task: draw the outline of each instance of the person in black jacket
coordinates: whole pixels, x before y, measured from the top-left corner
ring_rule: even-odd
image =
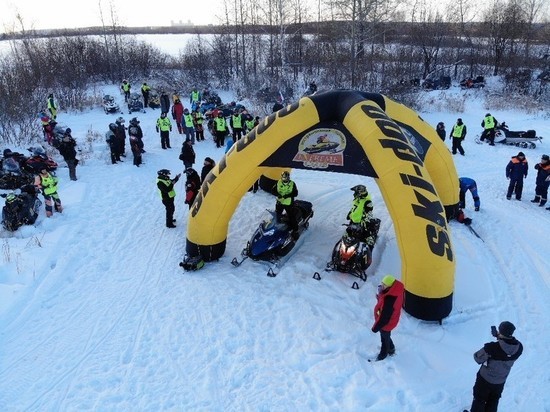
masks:
[[[214,168],[215,164],[215,162],[212,158],[208,157],[206,157],[204,161],[202,170],[201,171],[201,184],[205,182],[206,177],[210,171]]]
[[[543,154],[540,163],[535,165],[535,170],[537,170],[536,183],[535,194],[535,198],[530,202],[536,203],[540,202],[539,206],[542,207],[547,203],[548,191],[550,184],[550,160],[549,155]]]
[[[67,128],[64,133],[63,137],[58,147],[59,152],[63,157],[68,166],[70,179],[73,181],[77,181],[76,172],[76,166],[78,165],[78,161],[76,158],[76,141],[71,135],[72,130],[69,128]]]
[[[183,162],[184,170],[192,167],[195,162],[196,154],[195,154],[192,142],[188,137],[183,144],[181,150],[181,154],[180,152],[179,159]]]
[[[519,152],[516,156],[513,156],[507,165],[505,170],[507,179],[511,180],[508,187],[506,198],[510,201],[513,192],[514,194],[515,192],[516,200],[521,200],[523,187],[523,180],[527,177],[528,171],[528,163],[526,158],[523,152]]]
[[[442,140],[443,141],[445,141],[446,136],[446,132],[444,123],[443,122],[439,122],[436,127],[436,131],[438,135]]]
[[[473,400],[470,412],[496,412],[501,395],[507,378],[514,363],[521,355],[523,351],[523,344],[512,336],[516,328],[510,321],[503,321],[498,328],[492,325],[491,332],[497,341],[484,344],[483,348],[474,353],[474,360],[482,366],[477,373],[475,384],[473,388]]]
[[[126,157],[125,149],[126,135],[126,128],[124,124],[125,122],[124,118],[120,117],[114,122],[117,126],[116,130],[114,131],[115,135],[115,149],[119,156]]]
[[[171,228],[175,228],[175,220],[173,217],[175,210],[174,200],[176,193],[174,189],[174,185],[180,178],[181,174],[177,174],[175,178],[170,179],[170,171],[166,169],[162,169],[157,172],[158,176],[157,181],[157,187],[162,200],[163,205],[165,206],[166,212],[166,227]]]
[[[197,196],[201,186],[200,178],[197,172],[192,168],[188,168],[184,171],[187,177],[185,187],[186,193],[186,197],[185,204],[188,204],[190,210],[193,203]]]
[[[128,130],[130,147],[133,155],[133,164],[138,167],[142,164],[142,155],[145,151],[143,150],[144,146],[142,138],[143,138],[143,132],[138,119],[134,117],[130,121]]]

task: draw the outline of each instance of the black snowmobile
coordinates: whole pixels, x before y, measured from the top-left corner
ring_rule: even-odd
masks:
[[[145,113],[144,106],[143,104],[141,95],[137,93],[131,93],[129,98],[128,101],[128,110],[130,115],[133,112],[141,112]]]
[[[309,221],[314,213],[310,202],[300,200],[296,200],[294,206],[294,213],[298,223],[298,234],[293,234],[288,222],[286,215],[278,222],[275,211],[268,211],[271,215],[269,219],[262,221],[254,233],[251,239],[241,253],[243,258],[240,262],[235,257],[232,262],[233,266],[238,266],[247,258],[275,263],[279,262],[282,257],[287,256],[292,249],[296,246],[296,243],[302,234],[309,226]]]
[[[42,203],[38,197],[38,193],[36,189],[33,185],[26,185],[21,188],[21,192],[18,194],[13,193],[0,195],[5,198],[5,204],[2,210],[2,226],[7,230],[12,232],[24,225],[31,225],[35,223],[39,213],[40,207]]]
[[[372,250],[377,239],[380,223],[380,219],[371,219],[370,224],[365,233],[360,224],[351,223],[346,225],[346,230],[341,238],[335,245],[332,252],[331,261],[327,263],[326,271],[338,271],[343,273],[347,273],[360,278],[365,282],[367,277],[366,271],[372,262]],[[365,238],[367,242],[363,241]]]

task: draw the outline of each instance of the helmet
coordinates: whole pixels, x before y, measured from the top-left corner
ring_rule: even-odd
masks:
[[[484,116],[488,117],[486,116],[491,116],[491,114],[490,113],[486,113],[487,114]]]
[[[161,169],[156,173],[160,176],[166,176],[166,177],[170,175],[170,170],[166,169]]]
[[[186,176],[188,177],[193,176],[191,175],[198,173],[192,168],[187,168],[185,171]]]
[[[189,112],[189,111],[186,107],[183,112],[184,114],[188,114]]]
[[[290,173],[287,171],[283,171],[285,172],[282,172],[281,176],[281,180],[284,182],[286,182],[290,181]]]
[[[8,148],[3,150],[3,157],[7,157],[11,156],[13,152],[12,153],[11,149]]]
[[[114,132],[117,128],[117,125],[114,123],[110,123],[109,125],[109,129]]]
[[[543,154],[541,158],[542,160],[546,161],[550,160],[549,156],[545,154]]]
[[[138,125],[140,123],[138,119],[135,117],[131,119],[129,123],[132,125]]]
[[[161,113],[160,117],[163,118],[165,118],[167,114],[165,112],[161,112]]]
[[[351,190],[354,191],[354,196],[355,198],[359,198],[366,197],[368,194],[368,192],[365,186],[363,185],[357,185],[353,187],[352,186]]]
[[[119,116],[116,120],[116,123],[121,124],[125,123],[125,122],[124,118],[120,117]]]
[[[69,134],[73,132],[72,131],[71,128],[66,128],[65,133],[65,134]]]

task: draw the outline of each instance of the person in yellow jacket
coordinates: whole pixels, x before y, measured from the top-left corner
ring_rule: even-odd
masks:
[[[372,249],[376,240],[376,234],[372,234],[371,226],[374,220],[373,213],[373,205],[371,197],[365,186],[360,184],[353,187],[351,189],[354,193],[354,198],[352,202],[352,207],[348,213],[347,218],[351,224],[359,224],[363,233],[363,237],[361,240],[365,242]]]
[[[298,228],[297,220],[293,210],[294,200],[298,195],[298,190],[295,182],[290,179],[290,174],[288,171],[284,171],[281,175],[281,179],[273,186],[272,192],[277,198],[275,208],[278,221],[281,221],[283,217],[283,212],[285,212],[288,219],[288,224],[293,231],[293,234],[297,234]]]
[[[156,132],[160,132],[161,144],[162,149],[171,148],[170,143],[169,134],[172,130],[172,125],[170,120],[165,112],[162,112],[160,116],[157,120],[156,127]]]
[[[52,120],[56,120],[58,108],[56,102],[55,102],[53,94],[50,93],[48,96],[47,101],[47,108],[51,115]]]
[[[172,179],[170,177],[170,171],[166,169],[162,169],[157,172],[158,175],[157,180],[157,186],[161,198],[166,210],[166,227],[171,228],[175,228],[175,220],[173,217],[175,210],[174,200],[176,193],[174,189],[174,185],[180,178],[181,174],[176,175],[176,177]]]
[[[131,86],[128,80],[124,79],[122,82],[121,87],[120,87],[122,92],[123,92],[125,99],[125,103],[127,103],[130,96],[131,88]]]
[[[57,185],[58,181],[57,177],[49,173],[47,169],[43,168],[40,172],[35,178],[34,185],[44,196],[45,202],[46,215],[48,218],[52,216],[54,208],[56,212],[61,213],[63,209],[60,198],[57,192]]]
[[[144,106],[145,108],[149,106],[149,98],[151,90],[151,87],[145,82],[144,82],[141,87],[142,97],[143,95]]]

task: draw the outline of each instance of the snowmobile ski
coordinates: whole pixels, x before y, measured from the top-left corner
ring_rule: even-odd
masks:
[[[472,233],[478,238],[484,242],[484,241],[474,229],[469,225],[467,225],[467,226]]]

